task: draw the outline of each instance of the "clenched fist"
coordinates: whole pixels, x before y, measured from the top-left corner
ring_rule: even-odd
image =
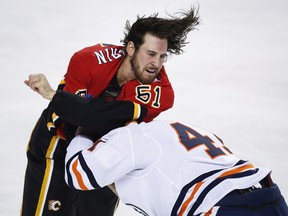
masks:
[[[24,82],[27,86],[28,86],[34,91],[35,91],[43,97],[51,101],[56,92],[50,85],[45,75],[43,74],[30,74],[27,81],[26,79]]]

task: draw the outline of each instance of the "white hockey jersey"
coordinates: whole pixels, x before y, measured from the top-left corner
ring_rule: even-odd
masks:
[[[70,187],[82,190],[89,190],[115,183],[116,190],[122,202],[132,207],[143,215],[156,216],[171,215],[175,216],[194,215],[207,212],[222,198],[234,189],[242,189],[250,187],[256,184],[270,173],[270,169],[256,168],[249,162],[239,159],[223,144],[222,140],[212,133],[191,125],[160,120],[138,124],[132,123],[125,127],[116,129],[101,138],[101,140],[94,144],[88,139],[82,136],[75,137],[67,149],[65,180]]]

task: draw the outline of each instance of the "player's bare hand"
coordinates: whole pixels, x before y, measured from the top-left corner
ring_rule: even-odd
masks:
[[[46,99],[51,100],[53,100],[52,99],[56,92],[50,85],[45,75],[43,74],[30,74],[27,80],[24,81],[24,83],[28,86],[34,91],[36,92]]]

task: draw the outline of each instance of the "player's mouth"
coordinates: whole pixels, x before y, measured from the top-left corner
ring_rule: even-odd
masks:
[[[158,72],[158,70],[154,68],[147,68],[145,71],[151,74],[154,74]]]

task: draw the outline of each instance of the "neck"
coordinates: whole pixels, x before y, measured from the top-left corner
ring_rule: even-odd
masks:
[[[126,57],[123,61],[119,68],[117,72],[117,79],[119,86],[121,86],[125,84],[128,81],[132,80],[136,78],[132,69],[129,58]]]

